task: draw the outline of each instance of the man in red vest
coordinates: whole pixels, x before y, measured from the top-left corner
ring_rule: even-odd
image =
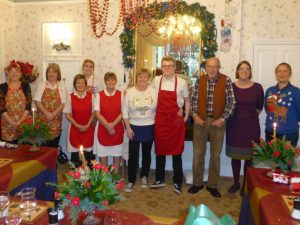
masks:
[[[169,56],[167,56],[162,58],[161,65],[163,75],[155,77],[151,85],[156,89],[158,96],[154,128],[155,128],[155,142],[156,164],[156,180],[151,186],[151,188],[157,188],[165,186],[165,170],[166,156],[171,154],[172,158],[174,177],[173,175],[174,190],[177,194],[181,194],[181,186],[183,177],[182,164],[182,160],[181,156],[184,149],[185,129],[185,123],[187,120],[189,115],[190,109],[189,90],[186,81],[180,78],[175,75],[175,59]],[[182,111],[183,105],[185,108],[185,117],[182,116]]]
[[[207,185],[207,189],[213,197],[222,197],[217,188],[217,185],[220,174],[220,158],[223,142],[226,123],[226,119],[233,113],[235,106],[235,99],[231,81],[229,77],[219,72],[220,68],[220,62],[218,58],[208,58],[205,67],[207,74],[200,76],[197,80],[194,87],[191,98],[191,113],[194,120],[193,136],[193,184],[189,189],[187,193],[194,194],[203,188],[203,176],[205,164],[206,145],[208,138],[210,141],[210,154],[209,173]]]

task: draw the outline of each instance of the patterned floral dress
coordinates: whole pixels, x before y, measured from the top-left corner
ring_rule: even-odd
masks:
[[[61,100],[58,88],[55,89],[45,88],[41,101],[42,104],[48,112],[54,112],[61,104]],[[50,125],[50,139],[54,139],[54,138],[58,137],[61,131],[62,123],[62,115],[60,112],[52,121],[48,122],[47,122],[46,117],[42,112],[38,111],[37,115],[38,119],[43,121],[47,123]]]
[[[16,122],[19,121],[23,114],[25,110],[26,102],[26,98],[22,89],[21,86],[17,89],[11,89],[8,85],[7,95],[6,93],[5,101],[5,105],[6,111],[10,118]],[[18,130],[9,124],[3,116],[1,119],[1,135],[2,139],[11,142],[17,139],[18,134],[19,136]]]

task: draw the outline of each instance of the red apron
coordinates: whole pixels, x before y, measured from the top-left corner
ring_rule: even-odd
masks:
[[[113,122],[121,113],[121,97],[122,93],[120,91],[116,90],[115,94],[112,96],[105,96],[107,95],[103,91],[99,92],[100,98],[100,111],[101,115],[105,118],[107,122]],[[115,134],[111,136],[103,125],[99,123],[98,128],[98,140],[101,145],[106,146],[112,146],[119,145],[123,143],[124,132],[124,128],[122,122],[120,122],[114,127],[115,131]]]
[[[158,98],[157,109],[155,119],[155,151],[157,155],[175,155],[182,154],[184,149],[185,131],[185,125],[183,117],[177,115],[179,108],[177,102],[177,77],[175,77],[175,90],[171,91],[161,90],[162,77],[159,85]]]
[[[72,93],[71,96],[72,112],[72,116],[76,122],[82,125],[83,125],[87,124],[89,120],[92,113],[92,95],[90,92],[86,92],[86,96],[83,98],[79,98]],[[94,126],[92,122],[90,126],[85,132],[82,132],[77,128],[73,125],[71,125],[70,130],[70,143],[74,148],[78,148],[78,150],[81,144],[84,148],[88,148],[93,147],[94,137]]]

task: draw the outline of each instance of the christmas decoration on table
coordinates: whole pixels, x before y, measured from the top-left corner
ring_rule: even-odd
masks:
[[[215,52],[216,52],[218,48],[216,40],[216,29],[214,19],[214,14],[208,12],[205,6],[200,6],[200,4],[196,3],[189,5],[184,1],[179,1],[161,2],[159,3],[155,2],[144,7],[137,8],[134,12],[126,16],[124,20],[124,29],[120,36],[121,45],[123,54],[123,65],[127,68],[133,68],[135,60],[134,37],[135,31],[141,33],[138,29],[139,25],[147,23],[151,28],[152,32],[158,32],[154,21],[163,20],[167,18],[171,15],[178,15],[182,16],[185,15],[193,17],[201,22],[202,26],[200,35],[202,41],[201,52],[203,55],[203,60],[201,63],[202,68],[205,64],[205,59],[215,56]],[[147,36],[147,34],[142,34],[142,36]]]
[[[42,121],[36,121],[35,118],[35,114],[33,109],[33,120],[31,116],[27,116],[27,117],[20,125],[18,129],[19,129],[19,134],[17,139],[19,144],[20,143],[31,144],[32,146],[29,151],[38,151],[39,149],[38,145],[39,146],[47,140],[51,138],[50,135],[50,128],[48,124]]]
[[[276,170],[272,171],[272,178],[273,182],[278,183],[285,184],[289,184],[290,182],[290,178],[291,180],[292,174],[289,172],[284,172],[281,170]]]
[[[0,146],[1,148],[5,148],[14,149],[18,147],[18,145],[16,144],[12,144],[7,142],[1,141],[0,142]]]
[[[13,60],[9,63],[12,64],[18,64],[20,66],[21,70],[21,80],[22,82],[31,83],[35,81],[38,77],[39,76],[38,67],[33,67],[35,66],[27,62],[17,61]]]
[[[105,207],[114,203],[121,198],[120,197],[119,190],[124,188],[124,183],[119,180],[120,176],[114,173],[114,166],[106,167],[94,161],[92,163],[92,169],[89,169],[85,162],[84,154],[80,154],[83,164],[76,168],[71,162],[71,169],[65,174],[67,181],[60,184],[48,184],[57,188],[57,192],[55,192],[55,199],[62,200],[61,207],[69,206],[69,217],[72,221],[72,225],[76,224],[80,212],[86,212],[90,215],[96,210],[103,210]]]
[[[259,144],[255,143],[253,143],[253,161],[254,165],[255,165],[261,162],[267,162],[271,163],[270,167],[281,167],[279,168],[285,171],[292,167],[295,157],[299,156],[300,150],[295,148],[291,145],[290,141],[287,141],[285,137],[281,138],[283,139],[276,138],[276,127],[275,125],[274,132],[275,134],[273,139],[272,140],[268,142],[261,138]]]
[[[296,194],[300,194],[300,174],[296,173],[292,178],[291,176],[290,183],[290,190],[291,192]]]

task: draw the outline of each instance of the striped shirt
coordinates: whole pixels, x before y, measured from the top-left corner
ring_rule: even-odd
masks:
[[[235,101],[233,89],[231,80],[228,76],[226,82],[226,100],[225,107],[224,111],[222,115],[222,118],[226,119],[232,115],[233,114],[236,102]],[[213,105],[214,97],[213,95],[215,86],[219,78],[218,74],[215,79],[208,79],[207,90],[207,115],[209,116],[213,116]],[[198,114],[198,98],[199,82],[199,78],[198,78],[193,89],[191,99],[191,115]]]

